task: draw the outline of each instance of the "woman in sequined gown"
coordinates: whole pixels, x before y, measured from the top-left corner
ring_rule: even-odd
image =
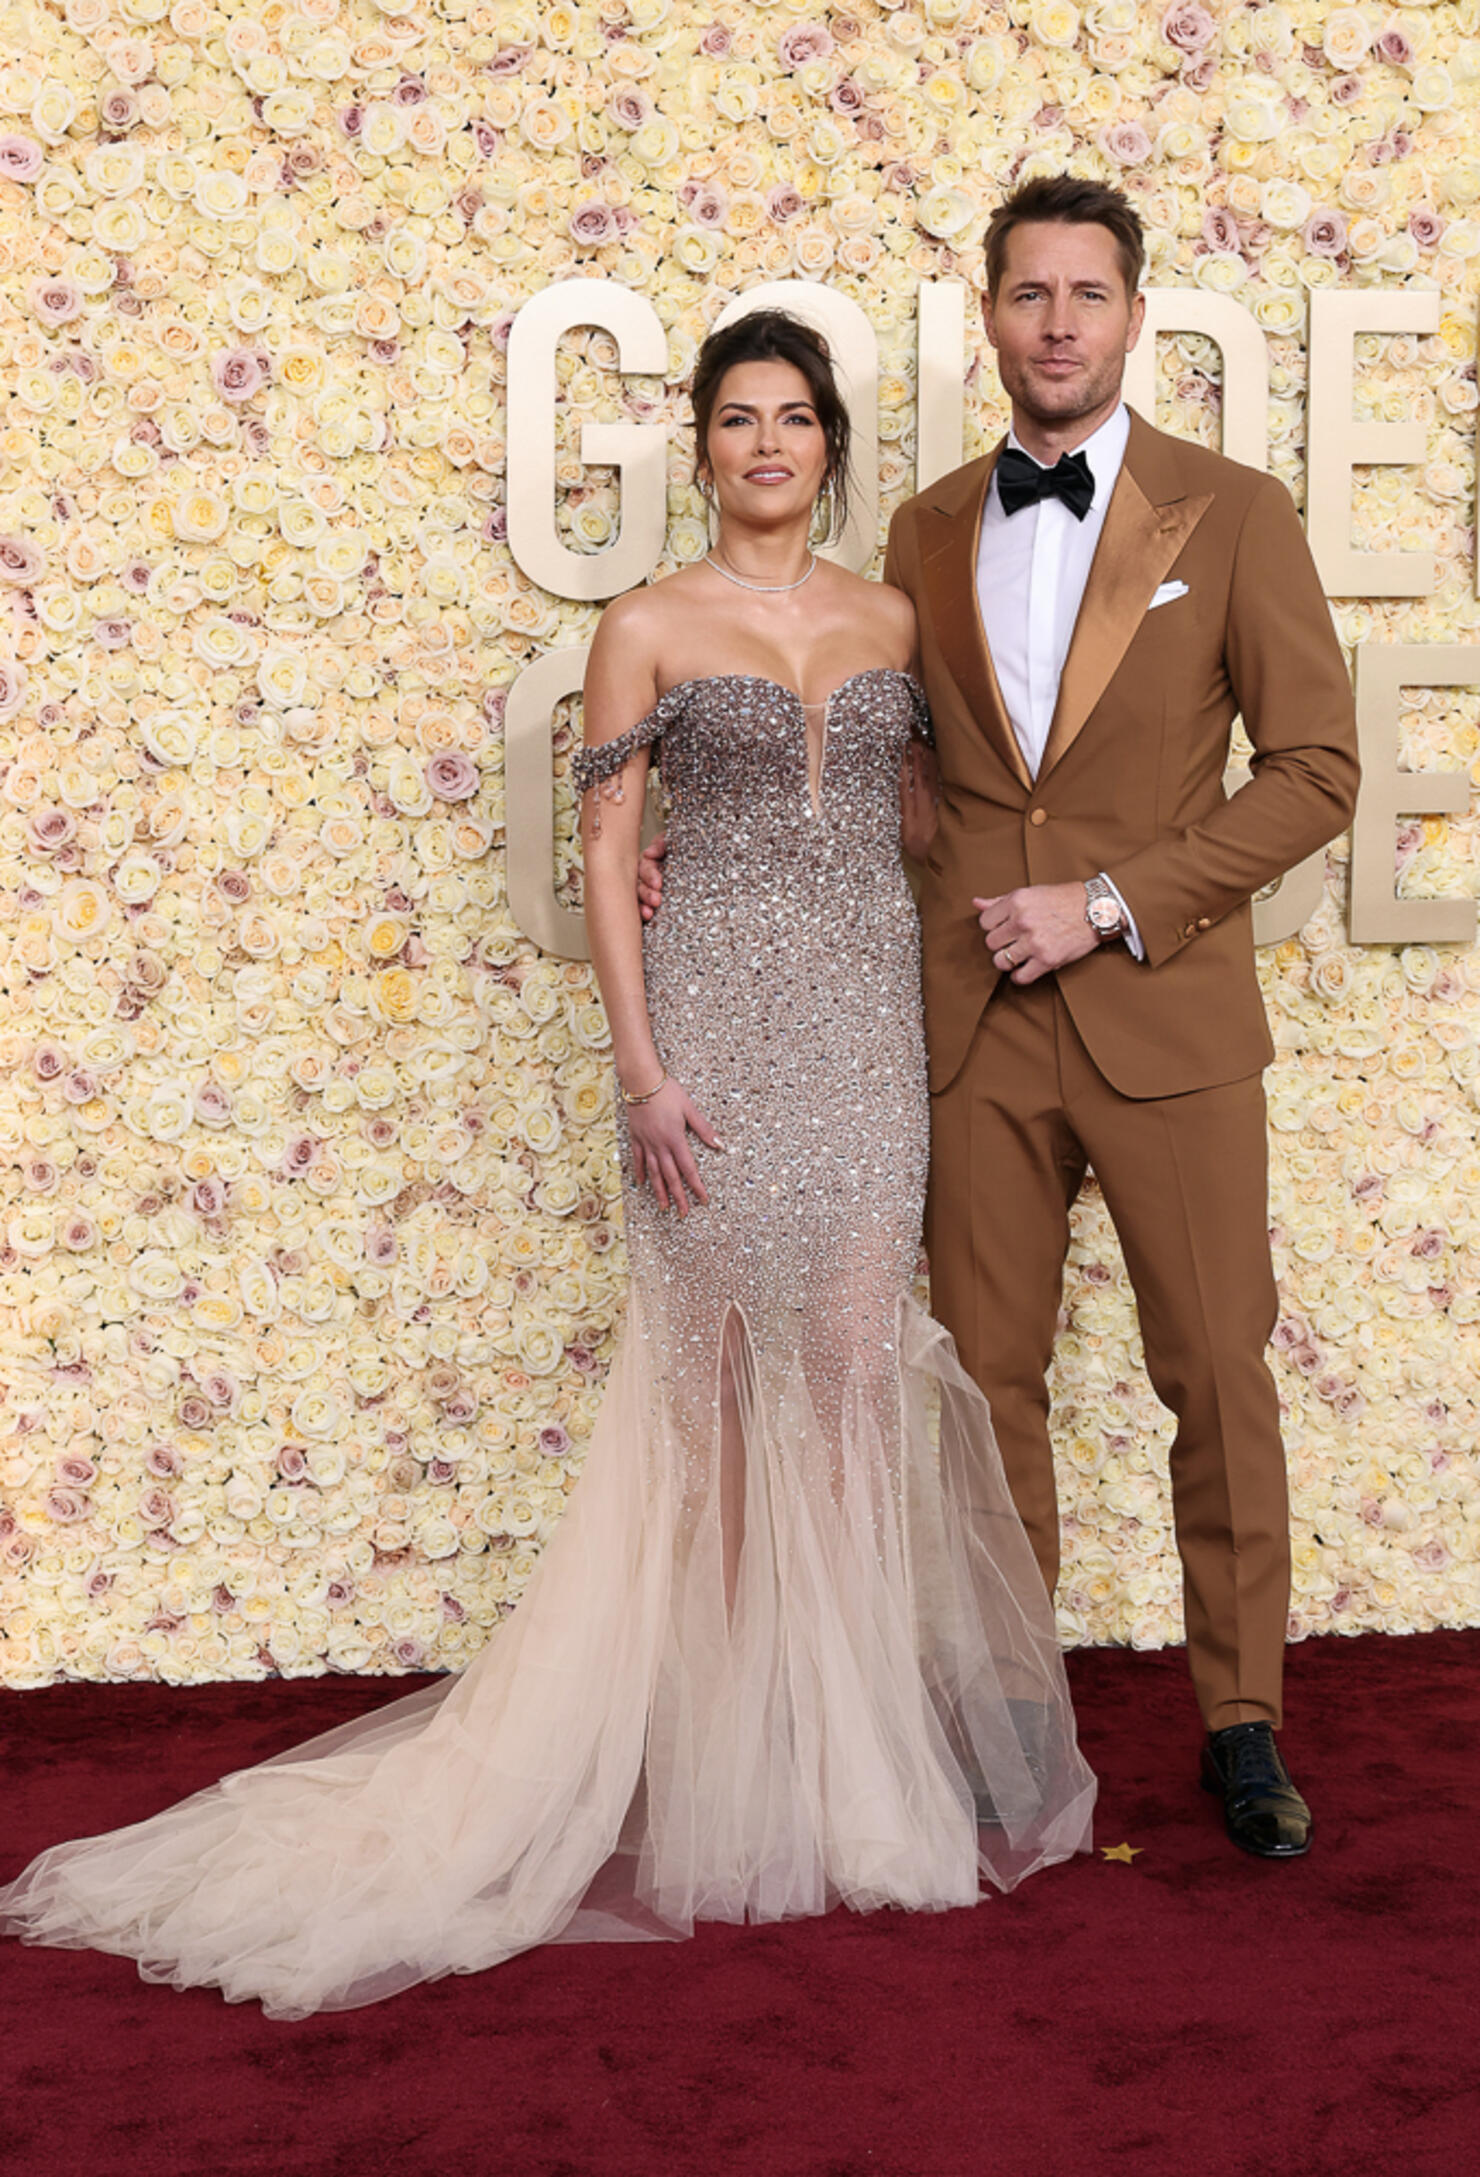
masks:
[[[763,1920],[849,1906],[960,1907],[1088,1846],[1093,1782],[1079,1755],[1049,1605],[1003,1478],[984,1401],[912,1294],[924,1201],[927,1119],[916,922],[899,846],[922,852],[932,824],[924,699],[908,671],[914,632],[908,600],[813,559],[806,539],[819,491],[846,478],[846,418],[821,341],[794,321],[761,311],[705,343],[694,386],[699,471],[720,515],[712,559],[611,607],[592,651],[581,758],[589,923],[621,1087],[631,1299],[581,1481],[516,1610],[468,1669],[118,1832],[52,1848],[0,1895],[0,1927],[31,1940],[132,1955],[146,1979],[216,1986],[281,2018],[364,2004],[450,1971],[474,1972],[542,1941],[684,1935],[698,1918]],[[634,892],[643,788],[655,755],[670,806],[664,904],[644,937]]]

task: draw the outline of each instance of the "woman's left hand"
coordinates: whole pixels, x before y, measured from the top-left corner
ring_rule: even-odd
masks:
[[[901,817],[901,843],[904,853],[917,862],[923,862],[933,841],[939,820],[939,772],[934,752],[923,742],[911,740],[902,761],[900,781]]]

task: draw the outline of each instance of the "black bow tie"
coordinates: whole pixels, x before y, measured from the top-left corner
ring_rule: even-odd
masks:
[[[1093,504],[1095,486],[1088,460],[1082,451],[1062,454],[1053,468],[1045,468],[1025,452],[1010,446],[1003,451],[995,471],[1003,512],[1009,516],[1049,495],[1060,498],[1078,522],[1083,520]]]

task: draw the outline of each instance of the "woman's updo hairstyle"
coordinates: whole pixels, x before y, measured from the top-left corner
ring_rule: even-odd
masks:
[[[836,541],[847,521],[851,431],[850,418],[837,383],[830,348],[821,334],[800,319],[777,309],[758,309],[707,335],[697,355],[690,396],[695,426],[695,481],[707,493],[708,437],[722,382],[729,370],[746,363],[780,361],[794,366],[805,379],[824,437],[828,459],[822,485],[828,512],[826,542]]]

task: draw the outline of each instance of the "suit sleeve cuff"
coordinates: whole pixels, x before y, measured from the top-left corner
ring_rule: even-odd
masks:
[[[1124,941],[1135,959],[1145,961],[1145,948],[1133,914],[1119,889],[1108,876],[1101,872],[1101,876],[1126,918],[1126,925],[1123,935]]]

